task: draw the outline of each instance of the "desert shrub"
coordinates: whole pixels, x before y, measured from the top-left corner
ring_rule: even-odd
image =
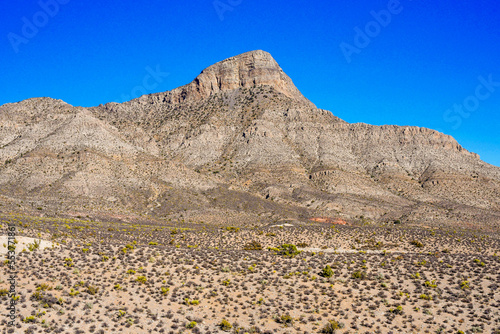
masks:
[[[357,279],[365,279],[367,275],[365,272],[360,271],[356,271],[351,274],[351,276],[352,278]]]
[[[233,327],[227,320],[223,319],[219,325],[220,329],[224,331],[230,331],[232,328]]]
[[[24,317],[23,322],[27,323],[32,322],[36,322],[36,318],[33,316],[29,316],[25,318]]]
[[[52,286],[49,285],[45,283],[41,283],[36,289],[38,291],[45,291],[50,290],[48,291],[52,290]]]
[[[247,250],[262,250],[262,245],[258,242],[254,240],[244,246],[244,249]]]
[[[147,282],[147,278],[144,276],[138,276],[136,279],[137,282],[144,284]]]
[[[90,295],[94,295],[98,292],[99,288],[97,287],[96,287],[89,285],[87,288],[86,292],[90,294]]]
[[[432,300],[432,296],[431,295],[422,294],[418,297],[421,299],[426,300]]]
[[[436,282],[434,281],[436,280],[431,280],[433,281],[425,281],[424,286],[431,288],[436,288],[437,286]]]
[[[389,312],[395,314],[402,314],[403,312],[402,306],[400,305],[399,305],[394,308],[389,309]]]
[[[344,323],[340,323],[334,320],[329,320],[327,324],[320,330],[320,333],[327,334],[331,334],[335,333],[337,329],[340,329],[344,327]]]
[[[301,253],[301,251],[298,251],[296,246],[292,244],[282,244],[280,247],[276,248],[269,247],[268,249],[274,251],[278,254],[283,256],[292,258]]]
[[[65,261],[64,266],[71,267],[73,266],[73,262],[72,258],[65,258],[64,261]]]
[[[420,248],[424,247],[423,243],[417,240],[413,240],[409,243],[415,246]]]
[[[324,268],[323,268],[319,275],[323,277],[328,278],[332,277],[334,274],[334,273],[330,266],[328,265]]]
[[[71,287],[69,294],[71,296],[76,296],[80,293],[79,291],[72,288]]]
[[[34,240],[33,243],[30,243],[27,245],[29,250],[31,251],[35,251],[35,250],[39,249],[41,241],[42,240]]]
[[[32,300],[38,301],[42,300],[43,296],[43,294],[41,292],[37,291],[33,293],[30,298]]]
[[[484,267],[486,264],[478,259],[475,259],[474,262],[476,262],[478,266],[480,266]]]
[[[276,319],[277,322],[285,325],[286,326],[291,326],[293,323],[293,319],[290,314],[287,313],[282,315]]]
[[[309,246],[307,243],[301,242],[302,243],[298,243],[297,246],[297,247],[301,248],[305,248]]]
[[[186,328],[195,328],[197,324],[195,321],[192,321],[186,324]]]

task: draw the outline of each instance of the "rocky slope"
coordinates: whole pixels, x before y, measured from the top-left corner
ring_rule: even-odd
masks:
[[[342,217],[348,220],[401,221],[412,223],[439,224],[469,224],[491,228],[500,223],[500,168],[488,164],[463,148],[450,136],[426,128],[349,124],[325,110],[318,109],[300,93],[269,53],[262,51],[252,51],[220,62],[204,70],[193,82],[168,92],[146,95],[123,104],[111,103],[92,108],[73,107],[61,101],[47,98],[31,99],[0,107],[0,186],[3,202],[0,211],[34,211],[49,215],[72,214],[122,218],[168,219],[182,215],[186,219],[236,223],[288,219],[305,220],[314,216]]]

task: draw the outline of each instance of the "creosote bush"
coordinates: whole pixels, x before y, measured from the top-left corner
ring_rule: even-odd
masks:
[[[261,244],[258,242],[254,240],[244,246],[244,249],[247,250],[261,250],[263,249]]]
[[[291,326],[293,323],[293,319],[290,314],[287,313],[282,315],[276,319],[277,322],[285,325],[286,326]]]
[[[230,331],[232,328],[233,327],[227,320],[223,319],[219,325],[220,329],[224,331]]]
[[[27,245],[29,250],[31,251],[35,251],[35,250],[39,249],[41,242],[41,240],[34,240],[33,243],[30,243]]]
[[[403,312],[402,306],[400,305],[399,305],[394,308],[389,309],[389,312],[395,314],[402,314]]]
[[[333,271],[329,265],[327,265],[320,273],[319,275],[323,277],[328,278],[332,277],[334,274],[334,272]]]
[[[186,324],[186,328],[195,328],[197,324],[197,322],[193,321],[190,322]]]
[[[365,272],[360,271],[356,271],[351,274],[351,276],[352,278],[357,279],[365,279],[367,275]]]
[[[280,247],[276,248],[269,247],[268,249],[272,251],[274,251],[279,255],[292,258],[301,253],[301,251],[298,251],[296,246],[292,244],[282,244]]]
[[[335,333],[337,329],[340,329],[344,327],[344,325],[343,324],[338,322],[335,320],[329,320],[327,324],[321,329],[320,333],[325,334],[331,334]]]
[[[147,278],[144,276],[138,276],[136,279],[137,282],[144,284],[147,282]]]
[[[415,246],[419,248],[420,248],[424,247],[423,243],[417,240],[412,240],[410,243]]]
[[[97,287],[96,287],[89,285],[87,289],[87,293],[91,294],[89,295],[94,295],[98,292],[99,288]]]

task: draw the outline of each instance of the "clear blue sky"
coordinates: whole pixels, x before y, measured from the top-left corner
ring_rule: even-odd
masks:
[[[447,0],[439,1],[421,0],[381,1],[377,0],[341,1],[254,0],[132,1],[23,0],[3,2],[0,24],[0,104],[43,96],[61,99],[73,105],[88,106],[135,97],[142,92],[152,93],[169,90],[190,82],[204,68],[218,61],[250,50],[261,49],[270,52],[303,93],[320,108],[327,109],[348,122],[362,122],[379,125],[385,124],[412,125],[432,128],[453,136],[467,149],[477,153],[487,162],[500,166],[500,4],[495,0]],[[154,78],[149,72],[160,71]]]

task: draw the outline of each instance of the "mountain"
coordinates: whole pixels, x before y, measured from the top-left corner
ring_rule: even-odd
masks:
[[[37,213],[49,216],[87,216],[100,219],[141,220],[183,219],[187,221],[231,224],[264,223],[283,219],[305,221],[315,216],[341,218],[351,222],[392,222],[396,220],[409,224],[475,226],[488,229],[500,224],[500,168],[482,162],[478,155],[467,151],[451,137],[430,129],[406,126],[380,126],[347,123],[325,110],[319,109],[303,96],[269,53],[262,51],[252,51],[222,61],[205,69],[190,83],[171,91],[146,95],[124,103],[111,103],[90,108],[74,107],[62,101],[49,98],[34,98],[0,107],[0,211]]]

